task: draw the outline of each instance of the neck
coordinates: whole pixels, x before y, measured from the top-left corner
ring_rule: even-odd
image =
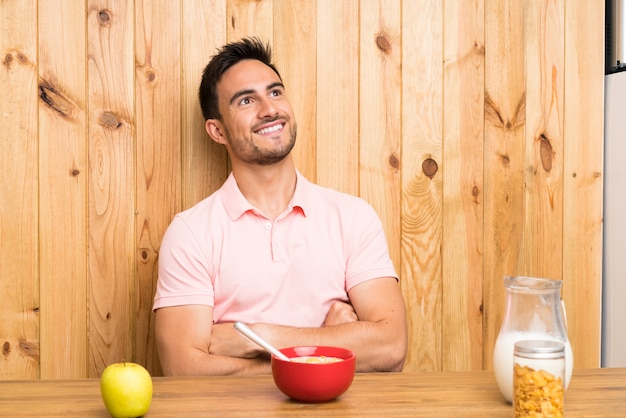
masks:
[[[294,194],[296,182],[296,175],[295,166],[290,155],[281,162],[270,166],[246,166],[233,164],[233,175],[241,192],[250,203],[272,219],[276,219],[286,208]]]

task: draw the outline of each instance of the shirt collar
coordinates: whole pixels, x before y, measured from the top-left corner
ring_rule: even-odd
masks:
[[[259,213],[261,212],[248,202],[241,192],[233,175],[231,172],[219,191],[220,196],[228,216],[234,221],[241,217],[245,213],[249,211]],[[296,186],[293,197],[289,203],[285,213],[288,213],[296,209],[306,217],[305,207],[310,207],[307,203],[308,190],[313,185],[296,169]]]

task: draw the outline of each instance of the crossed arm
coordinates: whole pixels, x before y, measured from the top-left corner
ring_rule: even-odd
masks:
[[[299,328],[267,324],[247,324],[257,333],[276,347],[308,345],[325,345],[346,347],[354,351],[357,358],[357,371],[402,371],[407,349],[407,331],[405,307],[400,288],[395,278],[387,277],[366,281],[349,290],[350,304],[336,302],[328,313],[323,326],[319,328]],[[214,375],[271,373],[269,358],[261,348],[238,333],[231,324],[213,324],[213,308],[208,306],[191,305],[157,309],[155,319],[156,340],[162,368],[165,375]]]

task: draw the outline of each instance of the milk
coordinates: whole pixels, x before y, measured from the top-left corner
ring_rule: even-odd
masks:
[[[494,352],[494,370],[498,386],[503,396],[509,403],[512,402],[513,382],[513,355],[515,342],[522,340],[547,340],[562,341],[558,339],[542,333],[511,332],[500,335],[496,342]],[[568,340],[565,344],[565,387],[568,387],[571,379],[573,364],[573,357],[571,345]]]

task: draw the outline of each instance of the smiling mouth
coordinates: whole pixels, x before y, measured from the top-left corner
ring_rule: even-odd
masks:
[[[261,135],[265,135],[277,132],[281,130],[282,130],[285,125],[284,123],[279,123],[274,125],[257,130],[255,133]]]

